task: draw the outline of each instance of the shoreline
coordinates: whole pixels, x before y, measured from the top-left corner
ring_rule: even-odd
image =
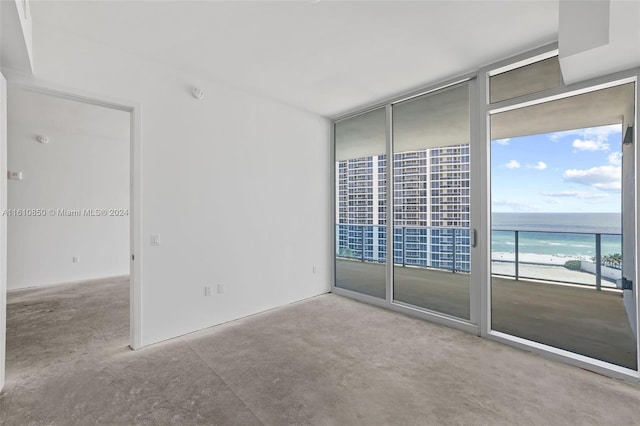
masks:
[[[525,264],[548,265],[563,266],[567,261],[574,260],[592,262],[590,256],[580,255],[575,256],[558,254],[554,255],[530,253],[519,253],[519,264]],[[515,253],[511,252],[491,252],[491,261],[515,262]]]
[[[520,253],[518,261],[519,269],[518,273],[519,277],[526,278],[557,281],[595,286],[595,273],[584,270],[585,266],[580,270],[574,270],[568,269],[564,266],[565,262],[572,260],[580,261],[592,266],[595,270],[594,263],[589,256],[548,255],[529,253]],[[509,252],[493,252],[491,257],[491,272],[500,275],[511,276],[515,276],[515,253]],[[607,276],[603,274],[601,282],[602,287],[611,288],[616,288],[615,276]]]

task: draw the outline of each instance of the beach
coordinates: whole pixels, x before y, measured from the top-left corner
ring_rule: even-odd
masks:
[[[519,253],[519,262],[524,263],[544,265],[558,265],[563,266],[568,260],[576,260],[591,261],[591,256],[573,256],[558,254],[554,255],[530,253]],[[493,261],[511,262],[512,264],[515,260],[515,253],[511,252],[492,252],[491,257]]]
[[[587,256],[574,256],[552,255],[529,253],[519,253],[519,277],[589,285],[595,285],[595,274],[582,271],[571,270],[564,267],[565,262],[572,260],[576,260],[591,263],[591,258]],[[515,276],[515,254],[512,252],[492,252],[492,274],[511,276]],[[602,279],[601,283],[603,287],[611,288],[615,288],[615,284],[612,280]]]

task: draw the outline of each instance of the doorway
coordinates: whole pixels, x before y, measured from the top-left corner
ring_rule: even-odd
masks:
[[[636,277],[635,150],[633,140],[633,126],[635,115],[636,82],[626,79],[588,89],[490,111],[490,219],[491,223],[490,260],[490,333],[568,356],[591,360],[626,374],[637,374],[638,364],[635,300],[630,277]],[[526,67],[496,75],[496,95],[510,81],[522,89]],[[551,69],[558,64],[553,57],[529,66]],[[519,95],[507,93],[496,102]]]
[[[140,254],[139,222],[139,147],[140,137],[139,104],[101,99],[84,94],[14,78],[9,81],[8,107],[9,129],[9,168],[12,172],[9,182],[10,199],[9,210],[9,245],[18,249],[10,250],[8,267],[10,298],[21,292],[21,298],[29,299],[24,294],[33,290],[17,290],[33,286],[47,298],[57,289],[71,297],[69,283],[86,283],[85,288],[110,285],[119,290],[126,306],[119,306],[126,320],[120,332],[123,336],[122,345],[136,349],[141,346],[140,325],[140,272],[133,254]]]

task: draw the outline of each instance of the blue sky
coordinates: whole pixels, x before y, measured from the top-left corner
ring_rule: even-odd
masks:
[[[497,212],[620,212],[621,208],[620,188],[621,184],[621,125],[611,125],[591,128],[565,131],[491,141],[491,151],[492,211]]]

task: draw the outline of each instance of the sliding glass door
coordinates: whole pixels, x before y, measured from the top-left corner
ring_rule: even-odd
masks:
[[[540,50],[531,58],[523,56],[483,69],[477,74],[334,121],[335,161],[335,292],[475,333],[488,338],[560,357],[586,368],[623,377],[638,377],[637,254],[637,165],[636,132],[637,72],[628,71],[606,78],[565,86],[556,52]]]
[[[393,262],[394,268],[393,297],[395,301],[470,321],[470,162],[469,83],[465,82],[393,105]]]
[[[635,207],[633,125],[635,114],[635,82],[622,80],[591,90],[563,94],[501,109],[490,115],[491,150],[491,327],[493,331],[601,361],[631,370],[637,370],[637,341],[635,299],[627,277],[635,277]],[[509,99],[509,83],[519,90],[528,87],[526,75],[536,75],[520,68],[510,72],[521,75],[495,75],[497,92],[506,92]],[[556,59],[550,58],[532,67],[560,68]],[[539,87],[560,87],[557,79]],[[559,76],[559,70],[548,75]],[[506,96],[497,94],[499,100]]]
[[[387,168],[386,151],[386,116],[384,107],[343,120],[335,124],[335,247],[335,287],[385,300],[386,290],[386,276],[385,267],[387,255],[386,250],[386,172]]]
[[[470,322],[471,220],[470,168],[471,162],[470,133],[470,94],[472,83],[465,81],[337,121],[334,128],[335,152],[335,288],[380,299],[389,303]]]

